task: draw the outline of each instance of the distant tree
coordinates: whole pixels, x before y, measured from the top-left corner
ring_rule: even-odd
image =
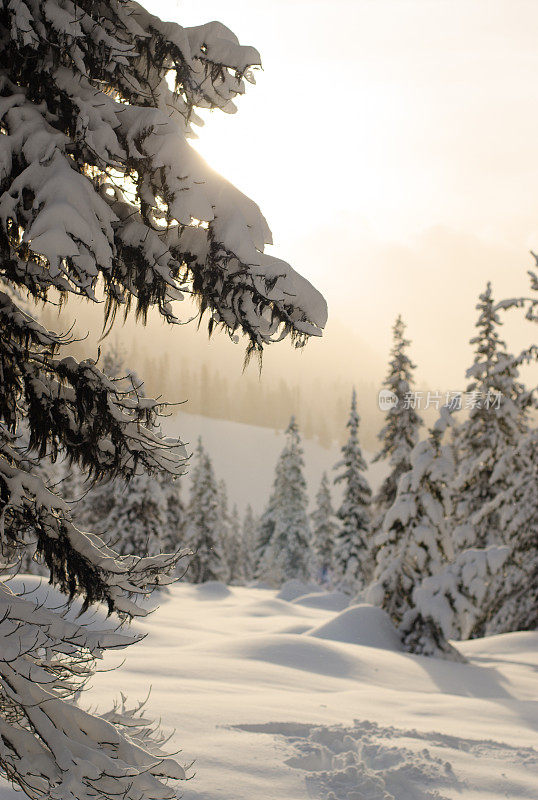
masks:
[[[221,579],[225,582],[230,582],[231,578],[232,560],[233,556],[231,550],[235,550],[232,529],[232,521],[229,509],[228,494],[227,487],[224,479],[220,479],[217,484],[218,500],[218,514],[220,529],[218,539],[222,543],[225,565],[225,570],[223,564],[223,570]]]
[[[176,552],[185,546],[185,529],[187,520],[185,508],[181,495],[181,488],[179,482],[170,478],[168,475],[159,476],[159,481],[160,489],[164,496],[166,508],[165,522],[165,526],[161,534],[161,544],[164,552]]]
[[[188,510],[188,521],[186,529],[185,544],[191,553],[186,579],[193,583],[203,583],[209,581],[225,581],[228,576],[228,567],[222,541],[222,527],[219,515],[219,493],[210,458],[199,439],[195,455],[195,463],[192,471],[190,495]]]
[[[504,540],[504,532],[494,498],[510,485],[509,470],[501,476],[496,470],[496,466],[517,444],[526,427],[526,393],[518,378],[517,360],[505,351],[506,346],[499,336],[498,328],[502,324],[493,300],[491,284],[487,283],[486,289],[480,296],[478,306],[477,335],[470,340],[475,349],[474,363],[466,374],[472,379],[467,388],[467,395],[471,404],[468,415],[457,431],[455,439],[458,455],[458,469],[454,483],[455,517],[458,525],[456,539],[460,550],[469,546],[484,547],[490,544],[501,544]]]
[[[82,528],[94,530],[121,554],[154,555],[160,552],[177,552],[182,546],[181,537],[184,512],[179,494],[179,486],[174,477],[166,473],[154,475],[140,474],[128,482],[121,477],[109,478],[92,485],[84,485],[82,473],[66,463],[66,475],[60,487],[61,495],[72,503],[72,516]],[[126,398],[139,400],[146,397],[145,386],[134,370],[125,364],[123,351],[116,342],[103,353],[102,370],[114,380]]]
[[[271,530],[270,537],[263,550],[257,569],[258,576],[278,586],[291,578],[308,581],[311,553],[311,537],[307,511],[307,502],[306,482],[303,473],[304,463],[299,430],[293,416],[286,431],[286,444],[277,463],[272,494],[262,521],[263,536]]]
[[[117,491],[113,507],[102,523],[106,530],[112,545],[121,555],[154,556],[164,551],[164,539],[167,523],[167,499],[160,481],[145,473],[134,476],[128,484],[116,481],[113,485]]]
[[[251,581],[255,578],[256,560],[256,553],[258,529],[258,525],[253,513],[252,507],[248,503],[242,525],[241,542],[242,561],[245,580],[247,582]]]
[[[323,584],[329,584],[331,580],[331,572],[334,546],[337,529],[335,514],[332,503],[328,476],[324,471],[316,497],[316,506],[311,515],[313,562],[313,573],[316,580]]]
[[[443,435],[452,418],[448,409],[442,408],[439,418],[431,430],[428,438],[415,446],[410,457],[410,470],[400,478],[396,500],[385,516],[382,530],[377,533],[375,540],[375,564],[373,578],[366,595],[367,600],[385,609],[399,629],[406,644],[416,652],[423,652],[435,646],[429,641],[429,630],[419,630],[411,640],[409,633],[412,624],[416,627],[413,592],[425,579],[442,571],[453,556],[451,537],[451,484],[455,473],[452,446],[442,444]]]
[[[365,476],[367,465],[363,457],[358,436],[360,418],[357,411],[356,393],[353,388],[351,403],[350,415],[347,423],[348,439],[342,448],[342,460],[335,465],[335,470],[339,470],[335,483],[343,483],[344,491],[343,500],[336,514],[340,523],[334,542],[332,557],[332,579],[334,584],[346,592],[355,593],[364,587],[365,582],[370,543],[368,539],[371,524],[370,507],[372,494],[371,489]]]
[[[82,532],[74,525],[68,505],[44,483],[21,450],[19,435],[24,419],[28,424],[30,457],[66,455],[88,479],[133,478],[142,472],[182,472],[185,450],[177,442],[175,448],[154,430],[159,403],[130,397],[93,362],[62,355],[69,338],[47,330],[22,308],[17,291],[42,303],[75,294],[92,302],[102,299],[109,325],[117,312],[132,309],[143,323],[152,308],[170,323],[177,322],[172,305],[185,285],[209,317],[209,326],[246,334],[250,354],[286,333],[299,345],[325,325],[326,307],[320,295],[287,264],[262,251],[271,234],[257,206],[207,166],[187,140],[199,120],[198,108],[235,111],[234,101],[261,58],[254,48],[240,46],[236,37],[219,22],[188,28],[158,19],[139,4],[110,0],[0,1],[0,71],[0,151],[0,343],[2,371],[0,402],[0,544],[16,543],[25,525],[36,531],[38,556],[46,565],[52,583],[68,596],[81,595],[84,606],[102,601],[124,618],[144,612],[136,600],[167,580],[177,561],[173,556],[119,559],[99,538]],[[168,800],[177,794],[165,781],[185,776],[178,763],[164,757],[150,724],[120,711],[101,718],[72,705],[73,698],[91,676],[93,660],[105,649],[133,643],[138,637],[88,629],[11,592],[6,583],[0,585],[0,705],[2,712],[0,771],[32,797],[64,798],[120,797],[124,800]]]
[[[246,572],[245,555],[243,547],[242,530],[237,505],[234,504],[229,521],[228,534],[226,542],[226,554],[228,565],[228,580],[231,585],[244,585],[246,577]]]
[[[411,342],[405,338],[405,324],[399,315],[393,327],[393,344],[388,374],[383,386],[395,396],[395,402],[386,413],[386,422],[378,436],[381,442],[381,448],[374,458],[374,462],[387,461],[389,466],[389,473],[382,483],[374,499],[376,512],[375,529],[382,527],[384,516],[395,500],[400,477],[410,469],[410,455],[419,438],[419,432],[422,422],[413,402],[412,392],[414,383],[413,378],[414,365],[406,353]]]

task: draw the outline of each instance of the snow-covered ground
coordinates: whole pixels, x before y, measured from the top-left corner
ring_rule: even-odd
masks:
[[[465,666],[402,653],[391,624],[382,612],[369,606],[346,607],[340,594],[294,596],[309,589],[286,587],[281,593],[259,588],[228,588],[220,584],[190,585],[182,583],[160,598],[160,609],[134,627],[149,634],[143,642],[125,651],[125,663],[119,670],[98,674],[85,701],[104,709],[123,691],[133,701],[143,698],[152,684],[149,707],[167,729],[176,729],[169,747],[182,750],[181,763],[193,762],[194,779],[184,787],[184,800],[444,800],[517,800],[538,798],[538,703],[536,697],[538,665],[538,633],[513,633],[458,645],[471,662]],[[0,787],[0,800],[16,797],[10,789]],[[104,661],[107,668],[123,659],[117,653]]]
[[[187,444],[189,453],[195,449],[198,437],[202,435],[204,444],[213,462],[217,478],[225,478],[231,505],[236,503],[241,512],[249,502],[256,513],[261,513],[270,494],[277,460],[285,444],[285,434],[268,428],[209,418],[180,412],[164,420],[163,428],[168,436],[179,437]],[[306,479],[310,499],[313,500],[318,489],[322,474],[326,470],[332,482],[334,465],[341,457],[339,448],[335,445],[328,449],[320,445],[317,441],[303,440]],[[372,464],[370,454],[363,453],[369,465],[367,476],[373,489],[377,488],[386,473],[386,466],[380,463]],[[336,502],[340,496],[340,487],[334,487],[333,495]],[[188,474],[183,487],[186,498],[189,480]]]

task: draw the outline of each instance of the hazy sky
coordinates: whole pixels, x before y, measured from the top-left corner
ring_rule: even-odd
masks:
[[[328,296],[330,316],[349,326],[379,357],[379,372],[384,373],[392,319],[401,311],[408,323],[421,378],[434,388],[464,388],[463,371],[468,362],[476,296],[490,278],[499,298],[527,290],[526,269],[533,267],[528,248],[538,245],[538,2],[532,0],[295,0],[150,0],[146,4],[155,12],[188,26],[218,18],[238,35],[242,43],[255,45],[261,52],[264,69],[239,103],[236,116],[212,113],[196,145],[211,164],[259,203],[273,230],[276,252],[314,282]],[[507,330],[514,345],[530,340],[536,331],[518,318]],[[342,360],[361,375],[360,352],[353,361],[346,352]],[[321,357],[325,345],[314,343]]]

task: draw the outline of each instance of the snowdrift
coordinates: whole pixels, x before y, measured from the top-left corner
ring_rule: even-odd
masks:
[[[349,607],[327,622],[310,630],[308,634],[313,637],[400,652],[404,651],[398,634],[387,614],[383,610],[367,604],[362,604]]]

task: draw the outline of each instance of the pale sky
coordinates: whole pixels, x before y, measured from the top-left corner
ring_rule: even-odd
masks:
[[[261,52],[264,70],[239,102],[237,115],[211,114],[196,146],[213,166],[259,203],[273,231],[275,250],[321,289],[329,301],[330,317],[350,327],[379,357],[379,371],[383,375],[393,319],[400,310],[407,321],[420,379],[433,387],[463,389],[477,296],[489,278],[499,298],[527,290],[526,270],[534,266],[528,248],[538,245],[538,4],[535,0],[298,0],[146,0],[153,12],[187,26],[217,19]],[[535,331],[518,317],[506,329],[514,346],[530,341]],[[361,374],[360,353],[351,367]],[[321,358],[325,347],[315,342]]]

